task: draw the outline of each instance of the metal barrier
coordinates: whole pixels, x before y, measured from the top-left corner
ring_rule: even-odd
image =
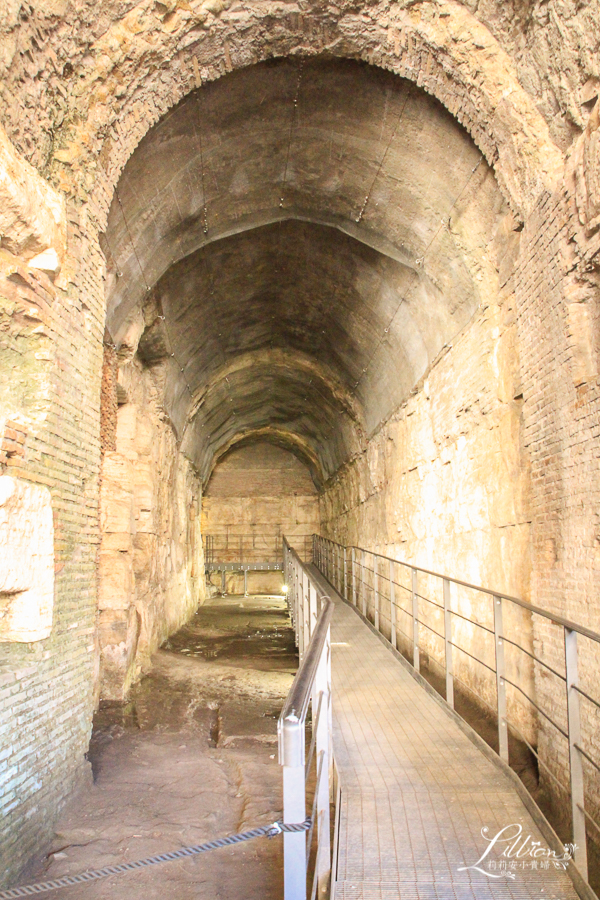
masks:
[[[223,565],[259,565],[276,564],[281,569],[282,551],[282,538],[279,533],[269,534],[238,534],[224,533],[222,534],[207,534],[203,536],[205,566],[209,569],[219,568]]]
[[[294,625],[300,656],[300,665],[278,721],[279,761],[283,768],[283,823],[300,823],[305,821],[308,789],[314,787],[310,829],[308,833],[284,833],[284,900],[305,900],[328,896],[332,869],[330,803],[333,791],[334,768],[332,739],[330,624],[334,609],[333,600],[321,594],[298,555],[284,538],[283,547],[288,604]],[[306,723],[310,708],[312,721],[312,734],[308,753],[306,747]],[[307,888],[309,867],[315,869],[309,894]]]
[[[440,667],[445,676],[445,699],[453,709],[455,680],[485,705],[497,719],[499,756],[509,764],[509,730],[525,743],[553,783],[569,800],[575,865],[583,878],[588,881],[587,845],[588,825],[600,836],[600,824],[585,807],[585,781],[598,792],[599,761],[591,754],[599,749],[593,734],[583,741],[580,700],[600,711],[600,702],[581,686],[578,670],[578,638],[591,642],[593,661],[597,664],[600,647],[600,634],[520,599],[449,577],[357,547],[346,547],[314,534],[313,541],[314,563],[341,595],[361,612],[395,649],[404,649],[406,657],[418,673],[425,643],[438,653],[428,653],[429,661]],[[567,744],[569,766],[569,785],[564,784],[542,759],[515,720],[525,707],[529,708],[532,723],[541,716]],[[559,703],[545,709],[527,693],[533,683],[533,667],[537,663],[549,677],[558,678],[564,685],[563,725],[556,721],[561,712]],[[526,640],[523,618],[524,614],[543,618],[549,630],[560,629],[558,642],[553,631],[550,636],[551,647],[562,645],[562,652],[550,660],[539,657],[531,640],[531,648],[523,646]],[[482,674],[468,684],[457,675],[457,660],[453,651],[480,667]],[[519,674],[524,671],[519,660],[509,659],[509,654],[519,654],[529,665],[529,681],[524,676],[519,684]],[[441,585],[441,602],[434,600],[423,586]],[[466,648],[459,643],[466,631],[479,636]],[[477,594],[475,605],[471,596],[467,603],[465,591]],[[471,615],[473,604],[477,609],[478,616]],[[593,716],[589,715],[582,721],[591,723]],[[507,704],[507,685],[512,690]],[[520,620],[514,610],[522,610]]]
[[[244,594],[248,595],[248,572],[262,572],[283,571],[283,537],[279,531],[268,534],[254,532],[250,534],[236,534],[228,533],[203,535],[205,571],[208,578],[215,573],[221,574],[221,593],[225,594],[227,573],[243,573],[244,583]],[[294,537],[294,545],[300,556],[307,562],[312,559],[312,534],[306,535],[302,534]]]

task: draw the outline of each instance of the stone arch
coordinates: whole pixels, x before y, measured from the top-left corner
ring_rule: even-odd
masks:
[[[93,217],[100,231],[104,229],[114,190],[124,166],[145,133],[190,91],[233,70],[243,68],[276,56],[315,56],[321,54],[364,60],[412,81],[439,100],[466,129],[493,169],[510,208],[518,218],[524,217],[542,191],[554,188],[563,166],[563,155],[550,138],[548,127],[529,96],[521,86],[513,63],[484,25],[458,3],[448,4],[443,13],[429,0],[391,14],[378,5],[356,15],[341,11],[337,19],[324,12],[305,16],[293,12],[276,19],[268,12],[255,11],[242,25],[226,2],[207,1],[194,12],[177,8],[170,16],[168,32],[157,47],[155,17],[148,5],[137,6],[91,47],[98,64],[80,80],[80,95],[87,97],[87,108],[80,111],[80,123],[63,136],[63,148],[56,153],[53,176],[66,189],[89,199]],[[69,166],[78,159],[78,173],[84,172],[86,155],[89,168],[97,170],[94,184],[78,183]],[[107,113],[108,97],[122,96]],[[151,63],[145,36],[154,42]]]
[[[222,459],[231,451],[251,443],[257,443],[261,442],[272,443],[294,454],[308,468],[318,490],[326,480],[320,461],[312,448],[300,435],[294,434],[284,429],[267,427],[250,430],[243,434],[238,434],[216,451],[212,459],[210,467],[203,481],[205,488],[215,468]]]
[[[300,353],[273,351],[247,353],[219,370],[193,399],[181,440],[181,449],[194,461],[206,485],[216,461],[240,439],[248,434],[262,435],[294,452],[309,467],[315,483],[322,484],[343,461],[365,448],[364,415],[359,403],[352,397],[332,371]],[[214,422],[222,403],[223,396],[227,396],[231,390],[229,378],[237,391],[247,392],[254,383],[261,386],[257,393],[262,394],[266,383],[273,377],[285,381],[302,394],[306,393],[311,401],[320,401],[328,412],[326,422],[316,415],[318,444],[295,431],[272,424],[250,427],[242,421],[230,422],[230,428],[236,426],[235,436],[210,436],[214,441],[202,440],[208,422]],[[335,442],[334,448],[327,452],[327,428],[331,428],[334,421],[339,443]],[[204,449],[201,457],[194,453],[196,443]]]

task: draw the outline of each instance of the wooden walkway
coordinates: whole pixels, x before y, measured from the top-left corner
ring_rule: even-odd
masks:
[[[526,853],[532,842],[523,844],[528,834],[544,848],[548,846],[507,776],[468,737],[449,713],[422,687],[349,605],[340,598],[313,566],[310,572],[336,602],[332,631],[332,656],[334,747],[342,789],[338,866],[335,900],[542,900],[578,900],[568,875],[539,854],[536,860]],[[504,828],[506,837],[517,834],[519,824],[523,832],[517,848],[527,855],[520,859],[502,857],[510,842],[491,844],[482,833],[491,839]],[[460,868],[476,865],[487,848],[489,852],[477,870]]]

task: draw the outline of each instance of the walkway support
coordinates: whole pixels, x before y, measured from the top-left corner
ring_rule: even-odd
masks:
[[[322,537],[314,536],[314,563],[330,583],[341,587],[340,594],[419,672],[427,654],[428,662],[438,667],[445,680],[445,700],[453,709],[455,682],[459,682],[468,694],[473,695],[496,716],[498,735],[498,753],[505,763],[509,763],[509,732],[525,743],[549,778],[569,799],[575,865],[584,882],[588,882],[587,841],[592,833],[600,833],[600,824],[585,805],[585,778],[597,779],[600,771],[600,753],[590,736],[583,733],[580,700],[600,711],[600,700],[594,696],[596,686],[581,685],[578,671],[578,641],[591,642],[593,653],[600,653],[600,634],[520,599],[356,547],[348,548]],[[504,614],[517,607],[562,631],[553,646],[564,645],[564,658],[547,661],[524,645],[523,637],[506,630]],[[565,754],[569,761],[568,783],[559,779],[540,756],[517,722],[516,708],[529,710],[533,719],[540,716],[552,726],[559,740],[564,740]],[[519,665],[505,656],[509,650],[517,661],[525,656],[564,684],[563,707],[542,708],[540,699],[534,696],[531,684],[521,678]],[[349,551],[352,560],[359,560],[356,583],[353,563],[350,589],[346,578],[340,586],[335,561],[342,553],[346,559]],[[476,665],[478,677],[469,685],[459,677],[455,659],[456,653]],[[465,595],[475,591],[476,601],[465,602]],[[469,649],[464,646],[466,630],[470,638]],[[513,690],[507,698],[507,686]]]
[[[331,683],[331,649],[330,624],[334,609],[334,602],[321,591],[296,552],[284,538],[284,564],[288,604],[294,625],[300,656],[300,665],[278,722],[279,761],[283,769],[283,823],[299,823],[305,821],[308,789],[314,783],[310,829],[308,833],[284,833],[284,900],[303,900],[328,897],[332,867],[330,815],[334,768],[332,736]],[[306,751],[306,723],[311,710],[312,733],[308,755]],[[314,873],[310,890],[307,894],[307,873],[313,867]]]

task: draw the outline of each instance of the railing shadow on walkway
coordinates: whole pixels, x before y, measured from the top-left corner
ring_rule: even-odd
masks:
[[[570,871],[579,894],[593,896],[588,881],[588,843],[592,841],[591,831],[600,837],[600,826],[585,804],[586,795],[600,802],[599,761],[593,757],[598,748],[590,734],[582,734],[581,700],[600,711],[600,701],[583,688],[579,675],[578,640],[588,642],[597,658],[600,651],[600,634],[515,597],[443,575],[357,547],[347,547],[320,536],[313,535],[313,563],[335,589],[420,678],[421,659],[425,654],[442,672],[445,688],[444,700],[454,710],[455,681],[491,713],[497,724],[497,748],[501,762],[509,768],[509,734],[524,742],[556,789],[569,800],[570,822],[576,872]],[[562,742],[568,762],[568,783],[563,782],[538,754],[532,735],[539,717],[551,727]],[[533,641],[525,647],[523,616],[542,618],[561,653],[552,659],[552,665],[536,653]],[[564,685],[564,705],[555,704],[550,710],[531,696],[534,691],[532,666],[537,664]],[[468,667],[460,664],[460,655],[481,668],[485,677],[471,678]],[[529,668],[517,665],[508,653],[521,654],[529,663]],[[295,592],[304,592],[303,582],[293,586]]]

